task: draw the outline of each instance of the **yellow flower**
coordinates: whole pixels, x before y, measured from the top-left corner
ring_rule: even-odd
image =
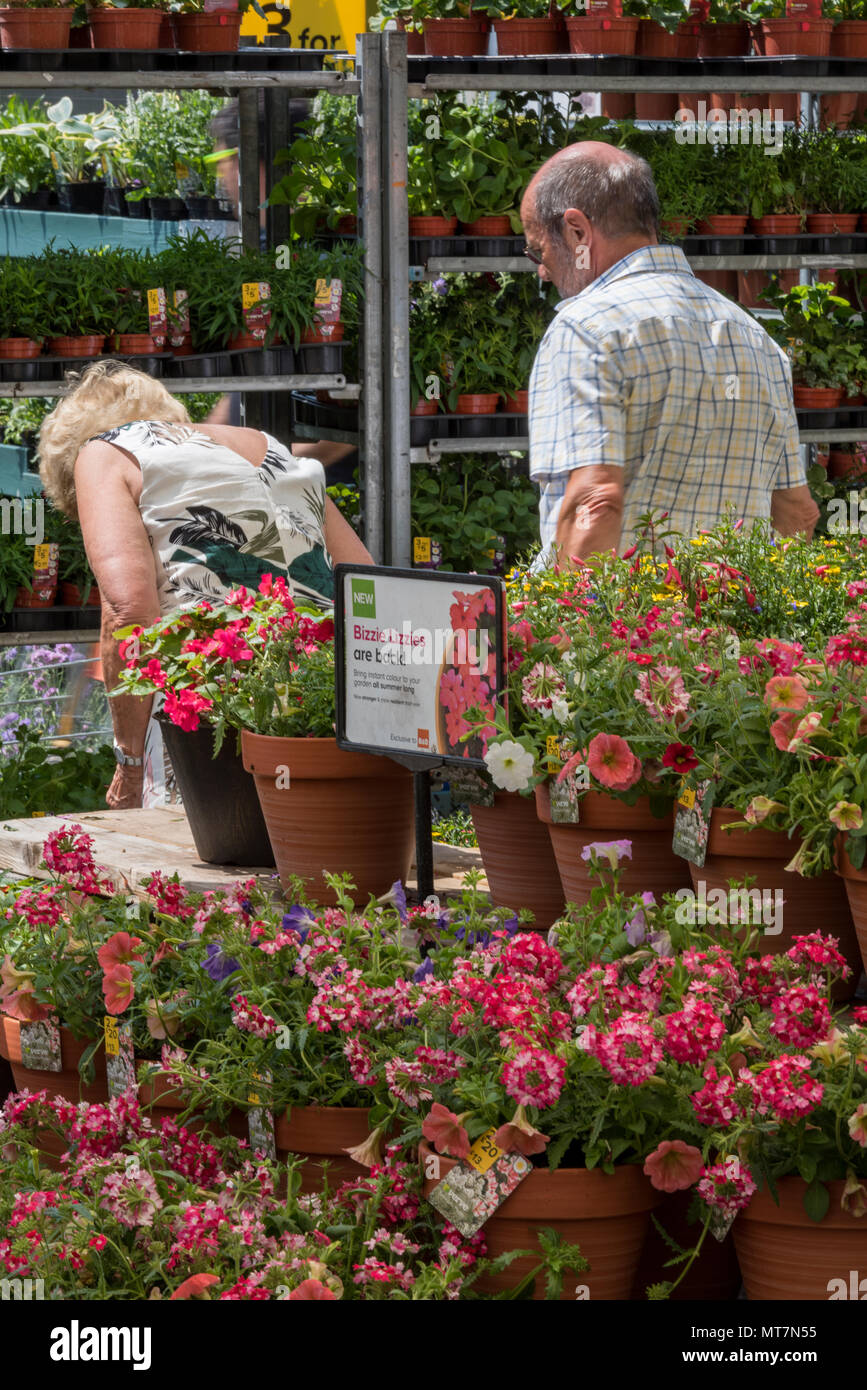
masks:
[[[809,1049],[809,1054],[828,1066],[835,1062],[847,1060],[848,1054],[848,1049],[846,1045],[846,1035],[835,1027],[830,1034],[821,1042]]]

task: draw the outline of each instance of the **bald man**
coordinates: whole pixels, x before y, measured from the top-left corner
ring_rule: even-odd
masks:
[[[818,517],[801,459],[788,358],[751,315],[695,278],[681,249],[658,243],[658,197],[647,162],[604,143],[586,141],[566,148],[544,164],[529,184],[520,208],[529,256],[537,265],[540,279],[553,282],[563,297],[539,349],[530,382],[530,473],[541,484],[542,563],[566,562],[631,544],[639,519],[650,511],[669,513],[663,528],[690,535],[716,524],[730,505],[745,520],[770,517],[780,534],[811,533]]]

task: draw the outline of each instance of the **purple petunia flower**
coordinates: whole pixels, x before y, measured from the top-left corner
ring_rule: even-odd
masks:
[[[240,968],[239,962],[233,958],[226,956],[220,943],[210,943],[206,948],[207,959],[203,964],[203,969],[215,983],[221,983]]]
[[[401,922],[406,922],[408,909],[405,890],[400,880],[398,880],[392,886],[390,893],[400,918]]]
[[[283,915],[281,924],[284,931],[293,930],[297,932],[303,944],[306,940],[311,928],[316,925],[316,917],[306,906],[296,904],[291,907],[288,912]]]
[[[425,979],[433,976],[434,970],[434,966],[432,958],[429,955],[414,972],[413,977],[413,981],[418,984]]]
[[[581,858],[586,862],[590,860],[592,855],[607,858],[613,869],[618,866],[620,860],[625,858],[632,859],[632,844],[630,840],[621,839],[607,842],[593,842],[585,846],[581,852]]]
[[[639,945],[645,940],[646,934],[646,921],[643,910],[639,909],[626,925],[625,930],[627,939],[631,946],[635,947]]]

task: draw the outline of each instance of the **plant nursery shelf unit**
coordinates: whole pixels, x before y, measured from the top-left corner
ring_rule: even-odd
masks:
[[[32,645],[49,646],[61,643],[90,644],[97,642],[100,637],[99,627],[73,629],[68,628],[40,630],[32,629],[17,631],[12,630],[0,632],[0,648]]]
[[[754,255],[686,256],[694,269],[708,270],[789,269],[835,269],[867,268],[867,252],[850,253],[842,252],[837,254],[810,254]],[[525,257],[501,258],[456,257],[433,257],[422,267],[411,267],[410,278],[416,280],[427,279],[432,280],[445,273],[520,272],[535,272],[538,268]]]
[[[228,392],[269,392],[297,389],[327,390],[343,399],[358,400],[361,390],[359,385],[346,382],[341,374],[314,376],[231,376],[184,378],[164,378],[173,393]],[[68,388],[63,381],[48,382],[0,382],[0,397],[16,398],[41,396],[46,397],[63,396]]]

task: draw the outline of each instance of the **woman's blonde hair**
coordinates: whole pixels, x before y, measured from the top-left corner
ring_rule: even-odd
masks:
[[[172,396],[163,384],[140,370],[114,360],[96,361],[82,373],[68,373],[71,388],[42,423],[38,445],[39,471],[45,493],[56,507],[70,517],[77,519],[74,474],[75,462],[82,447],[96,435],[137,420],[154,420],[173,423],[190,423],[186,407]]]

